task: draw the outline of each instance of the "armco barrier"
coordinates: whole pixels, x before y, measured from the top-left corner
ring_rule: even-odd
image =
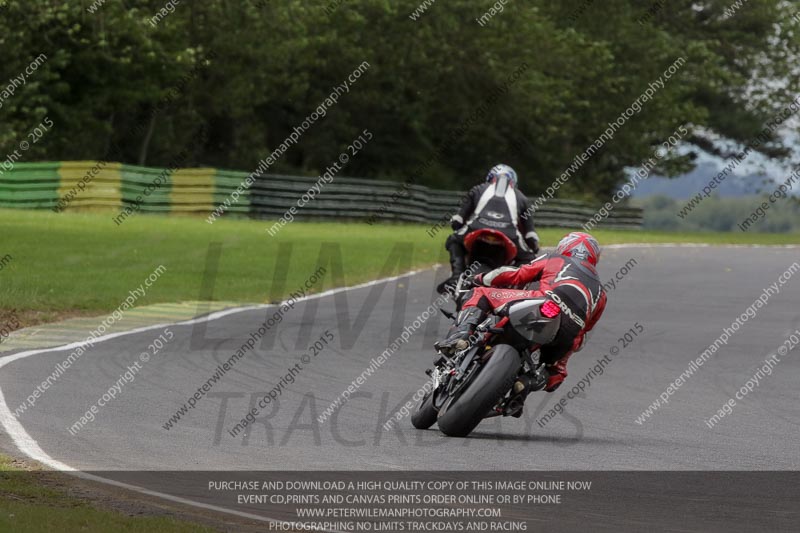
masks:
[[[120,210],[142,198],[139,211],[153,213],[183,213],[207,216],[227,199],[247,177],[248,173],[207,168],[169,170],[95,161],[53,163],[18,163],[0,176],[0,208],[52,209],[60,205],[64,210],[109,209]],[[459,206],[464,193],[431,189],[416,185],[405,187],[400,183],[344,177],[336,177],[331,183],[323,184],[313,199],[296,212],[295,218],[302,220],[325,219],[346,219],[400,222],[437,223],[448,219]],[[274,219],[282,217],[319,178],[281,175],[262,175],[241,194],[237,203],[227,207],[223,216],[248,216],[252,218]],[[577,201],[552,199],[537,210],[533,217],[537,226],[579,227],[596,213],[596,208]],[[636,208],[616,207],[609,217],[599,225],[606,228],[641,228],[642,211]]]

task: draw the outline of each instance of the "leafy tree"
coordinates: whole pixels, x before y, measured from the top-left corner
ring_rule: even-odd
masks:
[[[17,76],[36,54],[45,53],[49,59],[0,110],[0,152],[8,153],[47,114],[57,125],[26,157],[46,160],[106,158],[155,166],[169,165],[179,151],[192,148],[187,164],[251,170],[277,147],[365,60],[370,67],[270,170],[314,175],[326,169],[365,127],[375,136],[341,173],[462,189],[478,180],[490,166],[503,160],[519,168],[525,191],[536,195],[549,185],[680,56],[686,63],[559,191],[560,196],[606,200],[625,178],[625,167],[637,167],[681,125],[689,125],[688,146],[726,156],[752,141],[772,116],[798,95],[799,20],[792,3],[781,0],[750,0],[730,16],[730,0],[652,2],[571,0],[511,2],[482,25],[477,22],[495,3],[488,0],[453,0],[432,5],[416,22],[409,17],[420,0],[348,0],[333,9],[326,0],[282,2],[209,0],[183,3],[156,24],[151,19],[164,5],[163,0],[108,1],[98,7],[88,0],[9,1],[0,11],[0,81]],[[655,171],[671,176],[691,168],[694,156],[669,154]],[[757,150],[774,159],[786,158],[788,150],[776,133]]]

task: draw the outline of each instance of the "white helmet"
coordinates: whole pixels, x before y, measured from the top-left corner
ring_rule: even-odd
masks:
[[[507,165],[503,164],[498,164],[490,169],[489,173],[487,174],[486,181],[488,182],[492,182],[502,176],[507,177],[510,182],[515,186],[517,185],[518,181],[518,177],[516,171],[511,167]]]

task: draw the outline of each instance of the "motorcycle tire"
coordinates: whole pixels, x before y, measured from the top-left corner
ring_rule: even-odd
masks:
[[[521,366],[521,361],[518,352],[511,346],[502,344],[493,348],[491,356],[489,360],[466,389],[443,410],[437,420],[439,429],[446,435],[454,437],[466,437],[485,417],[512,386]]]
[[[438,413],[433,404],[434,393],[433,391],[424,397],[417,409],[412,415],[411,420],[413,426],[418,429],[428,429],[436,422]]]

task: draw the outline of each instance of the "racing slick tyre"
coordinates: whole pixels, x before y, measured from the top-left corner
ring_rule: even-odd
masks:
[[[498,345],[491,350],[491,357],[478,374],[462,393],[443,408],[438,417],[438,427],[446,435],[456,437],[465,437],[476,427],[507,392],[512,386],[521,366],[520,356],[514,348],[508,345]]]
[[[430,391],[423,399],[417,409],[412,415],[411,420],[414,427],[418,429],[428,429],[436,422],[438,413],[433,404],[434,395],[435,391]]]

